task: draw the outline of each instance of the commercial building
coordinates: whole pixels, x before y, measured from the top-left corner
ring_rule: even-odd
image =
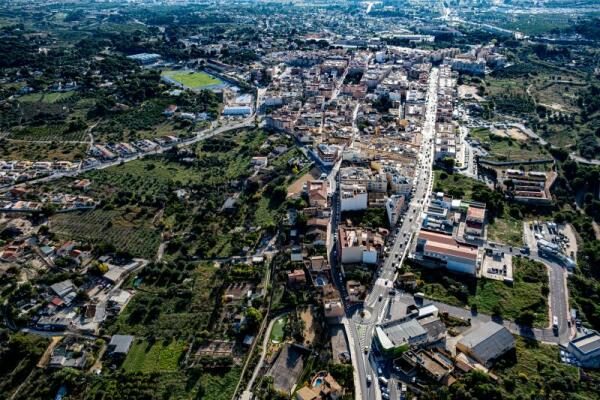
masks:
[[[511,333],[503,326],[494,322],[490,321],[477,326],[469,331],[457,342],[456,349],[464,353],[489,369],[497,359],[509,351],[515,348],[515,340]]]
[[[407,348],[426,343],[428,339],[428,331],[419,323],[417,319],[410,319],[406,321],[394,321],[394,322],[377,326],[375,334],[379,346],[383,352],[391,351],[397,348]]]
[[[592,331],[582,336],[570,341],[567,347],[567,351],[576,359],[576,364],[586,368],[600,368],[600,335],[596,331]]]
[[[450,235],[442,233],[425,230],[421,230],[418,237],[415,255],[418,260],[434,262],[443,266],[449,270],[470,275],[475,275],[481,263],[481,257],[479,249],[477,246],[460,243]]]

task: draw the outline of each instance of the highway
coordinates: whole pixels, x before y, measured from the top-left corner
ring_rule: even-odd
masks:
[[[395,237],[387,258],[378,272],[378,276],[362,307],[346,304],[347,323],[345,325],[350,346],[355,356],[352,361],[355,372],[356,399],[381,399],[381,394],[375,371],[379,368],[376,357],[370,350],[375,327],[383,318],[390,296],[389,292],[395,279],[396,268],[404,259],[408,251],[414,233],[418,232],[423,204],[427,203],[433,185],[432,172],[437,100],[438,71],[435,67],[430,73],[425,122],[422,129],[422,140],[412,198],[407,211],[398,230],[391,233]],[[337,253],[334,246],[331,246],[330,259],[335,282],[343,298],[347,297],[343,277],[343,267],[337,263]],[[336,232],[340,217],[339,196],[337,191],[333,194],[332,205],[332,231]],[[366,382],[369,375],[372,383]]]

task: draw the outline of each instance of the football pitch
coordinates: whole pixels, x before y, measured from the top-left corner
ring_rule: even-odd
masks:
[[[203,72],[183,71],[164,71],[162,75],[186,87],[191,89],[195,89],[205,87],[222,84],[222,81],[208,74]]]

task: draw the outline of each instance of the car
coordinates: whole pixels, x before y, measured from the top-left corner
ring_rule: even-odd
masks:
[[[367,346],[365,346],[364,349],[363,348],[365,354],[367,354],[369,351],[369,347]],[[370,379],[370,376],[369,377]]]
[[[383,372],[381,368],[381,367],[378,366],[377,371],[377,373],[380,377],[383,373]]]
[[[381,293],[378,298],[378,301],[382,301],[383,297],[383,296]]]
[[[372,382],[372,378],[371,375],[367,375],[366,379],[367,381],[367,386],[370,386]]]

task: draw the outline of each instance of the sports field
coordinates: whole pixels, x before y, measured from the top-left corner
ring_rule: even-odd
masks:
[[[181,71],[163,71],[162,75],[167,77],[188,88],[193,89],[209,86],[223,84],[219,79],[215,78],[208,74],[203,72]]]

